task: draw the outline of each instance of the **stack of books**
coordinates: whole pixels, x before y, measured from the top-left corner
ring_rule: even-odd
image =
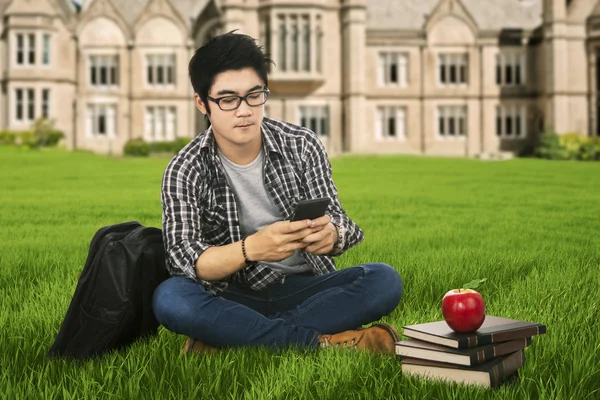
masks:
[[[504,382],[517,376],[519,368],[525,364],[525,348],[531,345],[533,336],[544,334],[547,326],[541,324],[493,316],[486,316],[484,323],[475,333],[458,333],[451,330],[445,321],[441,321],[405,326],[403,334],[409,338],[396,342],[396,354],[402,358],[402,369],[403,373],[421,376],[428,379],[440,379],[462,383],[477,384],[486,387],[495,387]]]

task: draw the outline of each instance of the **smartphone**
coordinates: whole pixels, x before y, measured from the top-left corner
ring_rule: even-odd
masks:
[[[301,201],[296,204],[295,209],[291,221],[295,221],[307,219],[315,219],[325,215],[325,213],[330,202],[330,198],[317,198],[315,199],[305,200]]]

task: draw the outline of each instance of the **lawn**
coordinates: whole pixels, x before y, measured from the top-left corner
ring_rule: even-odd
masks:
[[[32,151],[0,148],[0,399],[34,398],[97,399],[160,399],[164,398],[209,399],[485,399],[515,398],[587,400],[600,398],[600,272],[600,164],[520,159],[502,162],[422,157],[344,157],[333,160],[334,175],[345,210],[364,229],[366,240],[337,260],[340,268],[371,261],[385,262],[396,267],[404,279],[405,293],[399,307],[383,321],[398,326],[442,319],[440,302],[444,292],[477,278],[488,278],[481,290],[487,304],[487,314],[544,323],[548,333],[533,340],[517,382],[491,390],[402,377],[399,359],[352,351],[305,352],[297,350],[273,352],[262,349],[232,349],[210,356],[180,357],[184,338],[161,328],[157,338],[83,364],[47,360],[45,356],[62,322],[86,258],[90,239],[101,226],[138,219],[143,225],[161,227],[160,182],[167,158],[136,159],[116,158],[60,150]]]

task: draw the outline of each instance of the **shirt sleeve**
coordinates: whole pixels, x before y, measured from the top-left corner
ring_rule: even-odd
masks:
[[[347,216],[339,201],[337,188],[332,178],[332,167],[326,151],[321,141],[315,136],[310,136],[315,138],[310,141],[312,146],[307,147],[309,154],[307,160],[307,165],[305,172],[307,190],[311,198],[324,197],[332,199],[326,213],[331,217],[331,222],[337,226],[341,226],[345,228],[345,242],[343,247],[333,255],[340,255],[351,248],[357,245],[364,240],[364,234],[357,224]]]
[[[173,159],[166,168],[162,181],[161,200],[163,212],[162,216],[163,236],[165,247],[167,263],[172,275],[183,275],[197,280],[195,265],[197,258],[210,246],[204,240],[201,229],[199,201],[197,194],[199,187],[200,174],[186,159]]]

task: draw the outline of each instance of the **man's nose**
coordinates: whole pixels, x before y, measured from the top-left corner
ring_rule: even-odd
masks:
[[[236,111],[236,115],[241,117],[244,116],[248,116],[252,114],[252,107],[249,106],[246,101],[242,100],[240,105]]]

